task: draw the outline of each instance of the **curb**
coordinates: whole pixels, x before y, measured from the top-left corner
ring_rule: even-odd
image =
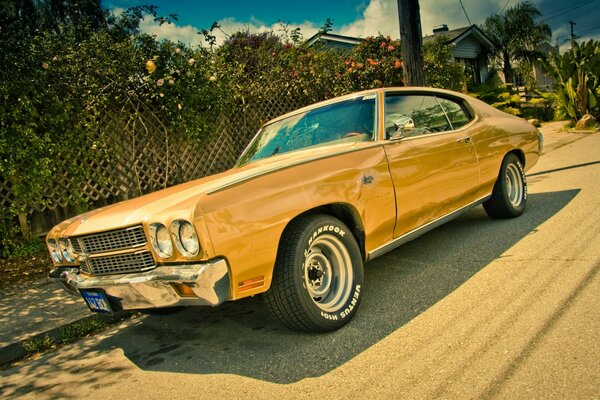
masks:
[[[111,315],[91,314],[48,330],[29,336],[0,348],[0,366],[3,367],[13,362],[27,357],[29,354],[23,346],[25,342],[35,339],[42,339],[46,336],[50,337],[57,344],[62,344],[62,337],[61,330],[65,327],[80,323],[95,318],[99,318],[104,322],[111,323],[119,320],[132,313],[129,311],[120,311]]]

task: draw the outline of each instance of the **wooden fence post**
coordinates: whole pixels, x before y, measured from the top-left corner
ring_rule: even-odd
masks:
[[[21,232],[23,236],[28,241],[31,237],[31,231],[28,222],[27,218],[27,214],[23,213],[19,213],[18,216]]]

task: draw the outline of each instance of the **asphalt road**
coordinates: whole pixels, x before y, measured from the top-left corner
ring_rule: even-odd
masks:
[[[529,199],[526,213],[518,219],[496,221],[488,218],[481,207],[366,265],[364,298],[361,310],[350,324],[337,332],[319,335],[290,332],[278,324],[258,298],[226,304],[218,308],[191,308],[170,316],[150,316],[126,322],[104,334],[75,343],[35,360],[24,361],[0,373],[0,398],[276,398],[567,398],[600,399],[600,159],[600,134],[548,134],[546,155],[529,175]]]

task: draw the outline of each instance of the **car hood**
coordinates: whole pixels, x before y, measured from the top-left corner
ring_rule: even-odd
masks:
[[[50,236],[69,236],[82,235],[145,223],[166,222],[179,218],[192,219],[194,215],[195,209],[202,197],[216,191],[225,189],[229,186],[311,159],[325,156],[366,144],[353,143],[330,146],[314,149],[283,154],[248,164],[244,166],[231,169],[225,172],[191,181],[135,198],[97,209],[77,216],[62,222],[50,231]]]

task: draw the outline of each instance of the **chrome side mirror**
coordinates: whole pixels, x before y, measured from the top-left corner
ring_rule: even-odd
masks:
[[[390,138],[390,140],[397,140],[403,138],[405,133],[414,129],[415,129],[415,125],[413,119],[410,117],[404,116],[394,121],[394,126],[396,131]]]

